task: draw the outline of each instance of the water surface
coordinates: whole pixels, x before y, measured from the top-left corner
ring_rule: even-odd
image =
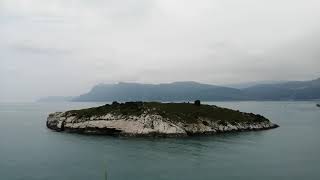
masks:
[[[315,106],[316,102],[210,102],[208,103],[248,112],[259,113],[265,116],[282,127],[266,131],[223,134],[209,137],[177,138],[120,138],[101,136],[90,136],[53,132],[45,127],[46,118],[49,112],[60,111],[77,108],[96,106],[102,104],[94,103],[0,103],[0,180],[102,180],[106,169],[109,180],[201,180],[224,179],[229,180],[234,179],[285,180],[320,179],[320,108]]]

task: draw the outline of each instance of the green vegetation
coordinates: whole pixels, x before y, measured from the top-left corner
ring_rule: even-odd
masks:
[[[142,114],[145,109],[145,104],[147,103],[139,102],[130,102],[122,103],[114,102],[111,104],[112,105],[108,104],[102,106],[90,108],[86,109],[76,110],[67,111],[67,116],[75,115],[78,117],[84,117],[101,116],[110,113],[118,115],[122,115],[127,116],[132,115],[136,115],[138,116]]]
[[[144,113],[151,114],[157,114],[169,119],[169,120],[174,122],[178,121],[190,123],[194,122],[200,119],[207,119],[212,121],[216,121],[221,124],[225,124],[227,122],[233,123],[238,122],[254,122],[269,121],[261,115],[257,115],[250,113],[245,113],[225,108],[218,107],[213,105],[208,105],[200,104],[200,101],[195,101],[195,103],[171,103],[149,102],[131,102],[121,103],[113,102],[111,105],[107,104],[103,106],[85,109],[68,111],[67,116],[74,115],[78,117],[82,117],[101,116],[110,113],[117,115],[129,116],[132,115],[138,116]]]

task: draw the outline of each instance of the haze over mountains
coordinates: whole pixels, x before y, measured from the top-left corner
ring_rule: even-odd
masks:
[[[284,83],[272,84],[263,84],[243,89],[243,91],[253,99],[256,100],[307,100],[320,99],[320,78],[317,79],[309,81],[293,81]]]
[[[311,100],[320,99],[320,78],[309,81],[293,81],[281,83],[255,85],[250,87],[241,89],[205,84],[194,82],[179,82],[160,84],[125,83],[123,82],[115,84],[100,84],[93,87],[90,92],[73,98],[72,101],[192,101],[196,99],[199,99],[203,101],[230,101],[253,100]]]

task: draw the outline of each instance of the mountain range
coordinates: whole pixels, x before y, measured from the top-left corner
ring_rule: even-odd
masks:
[[[320,99],[320,78],[309,81],[293,81],[269,84],[260,84],[244,88],[235,88],[205,84],[194,82],[180,82],[156,84],[126,83],[122,82],[115,84],[100,84],[93,87],[88,93],[72,98],[72,101],[194,101],[195,99],[199,99],[203,101],[233,101],[256,100],[313,100]]]

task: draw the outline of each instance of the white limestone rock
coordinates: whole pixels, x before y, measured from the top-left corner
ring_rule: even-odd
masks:
[[[75,115],[63,113],[64,112],[57,112],[49,115],[47,119],[47,127],[57,131],[67,131],[79,133],[98,134],[132,136],[185,136],[199,134],[211,134],[236,131],[259,130],[274,128],[278,126],[268,121],[257,122],[252,124],[244,123],[239,123],[239,122],[231,124],[229,122],[219,123],[219,121],[212,121],[208,119],[203,119],[199,118],[197,122],[188,123],[185,121],[173,122],[157,114],[148,114],[146,111],[139,116],[126,116],[110,114],[111,113],[101,116],[93,116],[89,118],[80,118]]]

